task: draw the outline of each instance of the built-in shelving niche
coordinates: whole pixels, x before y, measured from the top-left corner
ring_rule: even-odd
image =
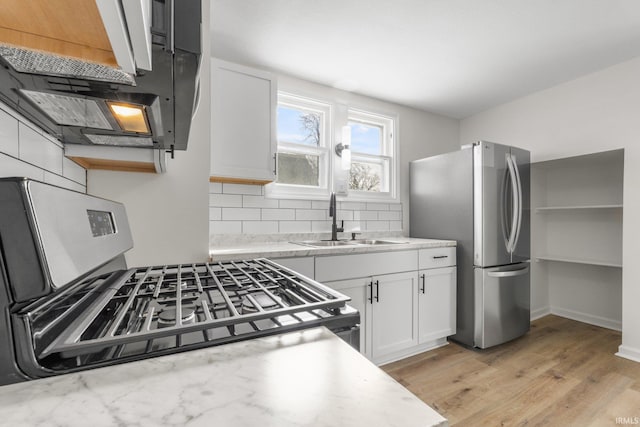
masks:
[[[623,186],[624,150],[616,150],[536,163],[531,167],[532,244],[532,306],[535,317],[536,310],[544,312],[543,307],[558,315],[614,329],[621,329]]]

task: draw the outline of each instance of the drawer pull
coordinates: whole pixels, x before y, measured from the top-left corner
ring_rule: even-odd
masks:
[[[448,255],[440,255],[438,256],[434,256],[431,258],[435,259],[439,259],[448,258]]]

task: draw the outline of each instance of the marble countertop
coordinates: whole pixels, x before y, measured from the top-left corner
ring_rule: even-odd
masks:
[[[2,425],[21,426],[164,426],[328,426],[448,426],[444,418],[328,330],[322,327],[251,340],[33,381],[0,387],[0,417]]]
[[[456,241],[450,240],[422,239],[406,237],[381,237],[377,240],[391,241],[400,243],[385,245],[347,245],[331,247],[314,247],[288,242],[258,242],[230,245],[218,246],[210,249],[210,261],[225,261],[237,259],[262,258],[277,258],[303,256],[313,256],[394,251],[439,247],[456,246]]]

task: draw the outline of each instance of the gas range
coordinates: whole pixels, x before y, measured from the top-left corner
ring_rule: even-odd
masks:
[[[0,307],[3,311],[0,329],[0,376],[0,384],[76,371],[323,325],[335,332],[357,348],[359,339],[359,313],[346,304],[349,298],[321,284],[266,259],[144,267],[126,269],[122,255],[132,243],[124,209],[120,204],[25,179],[1,179],[0,184],[0,238],[2,243],[0,285]]]

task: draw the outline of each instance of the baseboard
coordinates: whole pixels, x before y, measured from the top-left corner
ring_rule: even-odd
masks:
[[[613,330],[620,331],[622,330],[622,322],[616,320],[593,315],[590,314],[552,306],[550,309],[550,314],[552,314],[578,321]]]
[[[618,351],[615,356],[617,356],[637,362],[640,362],[640,350],[629,347],[624,345],[620,345]]]
[[[552,313],[549,306],[547,306],[531,311],[530,316],[530,320],[533,321],[543,317]]]
[[[429,342],[421,344],[417,346],[391,354],[387,355],[384,357],[372,360],[377,366],[382,366],[417,354],[435,349],[449,344],[446,338],[440,338]]]

